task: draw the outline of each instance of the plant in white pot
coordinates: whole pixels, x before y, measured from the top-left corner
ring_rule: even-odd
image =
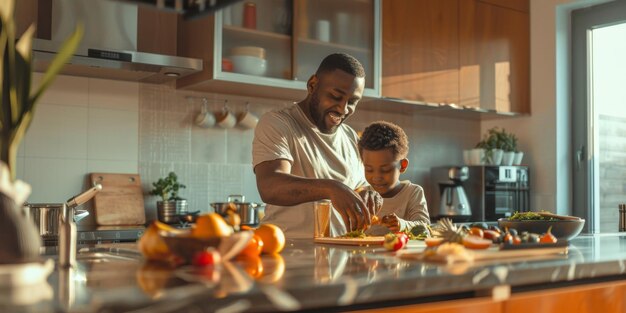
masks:
[[[499,151],[501,156],[499,160],[495,157],[494,160],[493,165],[504,165],[509,166],[513,164],[515,155],[517,148],[517,138],[514,134],[506,132],[504,128],[501,129],[497,127],[495,127],[488,130],[488,137],[491,141],[495,142],[495,151]]]
[[[179,190],[186,188],[186,186],[178,182],[178,177],[174,172],[170,172],[166,177],[160,179],[152,184],[154,188],[149,193],[161,197],[161,201],[157,201],[157,213],[159,221],[167,223],[173,223],[178,222],[178,215],[183,214],[187,212],[187,201],[178,195]]]
[[[485,150],[485,163],[491,165],[500,165],[503,157],[503,146],[505,145],[504,134],[505,136],[504,130],[495,127],[488,130],[487,134],[485,134],[483,138],[476,146],[476,148],[481,148]]]

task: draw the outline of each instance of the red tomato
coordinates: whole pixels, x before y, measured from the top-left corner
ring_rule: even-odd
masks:
[[[492,230],[484,230],[483,233],[483,238],[491,240],[493,240],[500,237],[500,233],[496,231]]]
[[[408,236],[406,240],[401,238],[402,237],[395,233],[389,233],[384,236],[384,240],[383,245],[387,250],[392,251],[396,251],[401,249],[406,246],[405,245],[408,240]]]
[[[402,232],[397,232],[395,233],[396,235],[401,241],[402,239],[403,244],[406,245],[408,243],[409,239],[408,235],[406,233]]]
[[[463,244],[466,248],[473,249],[486,249],[490,247],[493,242],[490,240],[481,238],[481,237],[476,236],[472,235],[467,235],[463,240]]]
[[[218,251],[213,248],[209,248],[205,250],[198,252],[194,255],[192,262],[193,265],[200,266],[206,266],[219,264],[221,261],[221,257]]]

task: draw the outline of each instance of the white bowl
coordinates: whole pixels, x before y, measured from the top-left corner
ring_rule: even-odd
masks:
[[[266,60],[258,57],[238,55],[232,56],[230,58],[233,64],[233,71],[237,73],[259,76],[264,76],[266,72],[267,68],[267,64]]]

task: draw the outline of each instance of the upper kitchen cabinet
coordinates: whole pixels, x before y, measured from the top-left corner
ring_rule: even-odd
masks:
[[[413,107],[417,110],[425,110],[461,118],[494,118],[530,113],[529,96],[529,27],[528,0],[383,0],[383,72],[381,93],[384,99],[395,98],[387,102],[396,102],[400,99],[404,100],[404,109]],[[482,113],[494,115],[489,117]]]
[[[384,0],[383,5],[383,63],[382,96],[417,101],[439,103],[459,103],[459,51],[458,0],[430,0],[426,1],[404,0]]]
[[[530,113],[530,39],[528,6],[516,5],[527,10],[525,11],[493,4],[500,1],[490,0],[489,2],[475,1],[460,1],[460,19],[459,23],[460,51],[460,102],[461,106],[479,107],[500,112],[507,112]],[[510,4],[519,3],[519,1],[506,2]]]
[[[217,12],[212,16],[191,20],[179,19],[178,36],[178,55],[203,59],[204,71],[176,81],[178,88],[194,90],[296,100],[306,96],[306,82],[326,55],[337,52],[344,52],[352,55],[361,61],[366,71],[366,97],[380,97],[380,13],[380,0],[265,0],[238,2]]]

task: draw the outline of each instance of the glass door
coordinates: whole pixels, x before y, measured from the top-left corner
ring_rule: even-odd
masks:
[[[249,1],[240,1],[222,10],[221,19],[222,32],[220,38],[216,38],[216,42],[221,42],[221,62],[216,62],[223,72],[229,72],[251,76],[255,78],[263,77],[285,79],[291,80],[292,76],[292,32],[293,0],[251,0]]]
[[[378,0],[295,0],[294,21],[294,35],[295,39],[294,48],[295,61],[294,68],[294,79],[306,82],[316,70],[318,65],[325,56],[337,52],[347,53],[358,59],[364,66],[366,73],[366,89],[373,89],[378,90],[379,78],[378,62],[374,61],[379,52],[379,37],[377,33],[379,20],[377,16],[380,12]]]
[[[573,66],[572,70],[573,84],[572,92],[573,108],[572,128],[574,155],[574,214],[587,218],[586,230],[593,233],[618,231],[618,203],[626,203],[626,90],[622,76],[626,71],[626,1],[616,1],[572,12],[572,50]]]

